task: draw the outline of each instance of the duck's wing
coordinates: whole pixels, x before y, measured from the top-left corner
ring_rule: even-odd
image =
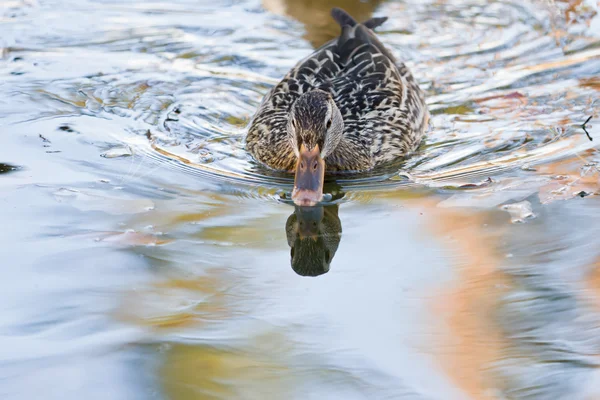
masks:
[[[356,159],[355,154],[361,154],[362,158],[370,157],[372,166],[392,161],[414,150],[421,140],[428,120],[428,114],[423,94],[416,81],[404,63],[398,61],[380,41],[369,27],[383,22],[385,19],[372,19],[363,24],[357,24],[344,10],[334,9],[331,14],[342,27],[342,32],[334,49],[339,70],[336,75],[329,83],[329,88],[344,119],[344,141],[347,148],[341,147],[330,160],[341,166],[349,166],[349,158]]]
[[[344,118],[344,137],[351,148],[346,148],[347,157],[336,153],[330,157],[334,169],[365,169],[374,165],[350,163],[353,154],[362,159],[375,160],[375,164],[398,157],[398,152],[406,153],[416,146],[409,140],[417,138],[401,133],[415,126],[407,126],[406,115],[414,114],[413,120],[419,119],[419,105],[423,102],[421,92],[409,71],[402,63],[397,63],[394,57],[376,37],[372,30],[386,21],[386,17],[373,18],[361,24],[357,23],[351,16],[341,9],[333,8],[332,15],[342,28],[342,34],[296,64],[290,71],[264,98],[252,120],[247,137],[247,147],[257,160],[276,169],[293,171],[296,159],[287,136],[287,127],[291,107],[300,95],[314,89],[320,89],[331,92]],[[392,152],[386,151],[391,144]]]
[[[340,72],[340,66],[337,62],[337,57],[335,53],[336,42],[332,40],[295,65],[289,72],[264,98],[251,122],[247,137],[247,147],[253,156],[261,162],[273,168],[281,170],[294,170],[296,160],[287,135],[287,126],[292,105],[302,94],[325,85],[337,77]]]
[[[338,38],[328,42],[308,56],[297,63],[283,79],[265,97],[259,111],[264,105],[270,110],[289,112],[296,99],[302,94],[314,89],[331,87],[330,82],[340,76],[346,66],[346,59],[358,45],[355,41],[343,39],[344,35],[351,31],[350,27],[364,26],[368,32],[386,22],[387,17],[371,18],[363,24],[358,24],[349,14],[338,8],[332,9],[332,15],[343,29],[342,35]],[[393,57],[377,39],[375,35],[371,33],[378,46],[393,61]]]

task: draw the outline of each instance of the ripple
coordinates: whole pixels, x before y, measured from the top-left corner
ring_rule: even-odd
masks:
[[[598,151],[598,92],[600,88],[600,16],[594,1],[375,0],[343,2],[357,16],[388,15],[391,19],[379,29],[382,41],[408,64],[426,92],[433,123],[421,148],[403,162],[376,171],[328,177],[319,236],[327,239],[325,258],[332,271],[315,281],[301,280],[286,266],[300,247],[289,243],[300,231],[302,219],[317,223],[319,207],[305,214],[289,206],[293,177],[258,165],[245,151],[246,127],[263,96],[296,62],[339,31],[328,14],[333,1],[268,0],[180,1],[10,0],[0,11],[0,122],[3,156],[0,160],[0,189],[6,221],[3,260],[7,266],[2,328],[10,347],[3,372],[28,378],[3,385],[23,399],[29,391],[62,399],[65,393],[46,384],[98,365],[99,374],[87,373],[71,397],[100,393],[109,398],[146,398],[187,388],[191,397],[208,393],[217,381],[223,389],[255,388],[262,398],[286,376],[294,392],[274,391],[281,398],[428,398],[455,398],[474,393],[511,398],[576,398],[597,367],[599,260],[596,253],[600,155]],[[457,318],[438,332],[438,317],[425,311],[437,297]],[[246,381],[235,367],[267,366]],[[198,381],[198,367],[215,372],[205,380]],[[587,128],[594,140],[588,140],[580,125],[592,115]],[[453,339],[438,352],[434,347],[448,335]],[[431,356],[442,363],[431,370]],[[122,323],[136,326],[123,331]]]
[[[292,42],[279,17],[249,9],[235,9],[253,19],[252,25],[236,25],[220,19],[224,9],[201,4],[196,8],[165,9],[153,3],[135,7],[112,5],[118,12],[133,13],[144,12],[147,17],[128,29],[109,29],[118,21],[107,7],[98,19],[110,25],[93,24],[90,31],[103,33],[66,42],[55,40],[51,51],[32,53],[33,49],[16,51],[21,59],[34,58],[42,68],[15,66],[21,72],[40,75],[40,80],[26,81],[13,77],[15,97],[39,103],[38,114],[23,113],[21,121],[58,115],[93,115],[99,118],[124,120],[127,135],[112,135],[114,139],[153,166],[213,181],[241,195],[276,200],[276,192],[289,190],[293,177],[258,166],[245,151],[244,140],[247,125],[265,93],[299,59],[312,51],[299,38]],[[577,124],[593,113],[593,100],[598,93],[594,79],[600,72],[600,51],[595,45],[598,39],[580,31],[567,41],[553,40],[561,29],[571,29],[548,8],[511,2],[487,4],[473,1],[428,7],[416,2],[383,4],[381,13],[393,16],[381,31],[382,40],[409,63],[426,90],[433,126],[419,152],[395,167],[366,174],[334,176],[343,192],[390,189],[420,185],[435,187],[459,186],[499,174],[522,172],[522,168],[552,161],[595,147],[583,138]],[[118,72],[94,74],[72,78],[68,71],[58,72],[52,67],[63,52],[77,50],[77,57],[86,56],[89,73],[94,68],[88,55],[103,56],[103,70]],[[190,15],[199,12],[214,13],[213,22],[205,27],[188,17],[167,28],[157,23],[156,16],[168,13],[180,14],[186,9]],[[119,53],[137,54],[125,62]]]

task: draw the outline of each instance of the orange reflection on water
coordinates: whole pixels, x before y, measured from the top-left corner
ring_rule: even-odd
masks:
[[[452,260],[457,276],[455,285],[437,294],[434,299],[434,312],[444,320],[447,330],[441,336],[440,341],[432,346],[436,358],[447,375],[455,384],[473,399],[496,399],[491,393],[497,385],[491,369],[492,363],[500,359],[505,342],[499,328],[494,321],[494,313],[502,296],[509,288],[509,280],[499,269],[501,260],[494,247],[502,233],[497,230],[492,234],[484,229],[487,217],[486,213],[460,212],[444,209],[434,209],[438,216],[431,220],[436,222],[432,229],[438,237],[445,238],[456,257]]]

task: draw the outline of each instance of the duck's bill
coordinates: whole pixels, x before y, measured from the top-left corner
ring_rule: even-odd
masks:
[[[294,189],[292,195],[292,199],[296,205],[303,206],[314,206],[322,200],[323,196],[323,190],[325,167],[325,163],[320,154],[320,150],[318,145],[309,150],[303,144],[300,149],[299,156],[296,167],[295,176]]]

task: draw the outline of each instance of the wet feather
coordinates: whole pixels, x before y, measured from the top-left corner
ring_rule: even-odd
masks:
[[[421,141],[427,127],[429,116],[423,94],[418,84],[404,63],[398,61],[378,39],[372,29],[383,23],[388,18],[373,18],[362,24],[358,23],[342,9],[333,9],[332,15],[342,28],[341,36],[329,42],[301,61],[265,96],[251,123],[247,137],[247,148],[258,161],[274,169],[292,171],[296,165],[295,141],[290,138],[289,127],[296,102],[306,93],[319,90],[328,93],[341,113],[343,120],[343,136],[336,148],[325,157],[327,171],[364,171],[401,159],[415,150]],[[305,113],[295,113],[299,125],[312,123]],[[315,109],[314,115],[319,115],[319,111]]]

